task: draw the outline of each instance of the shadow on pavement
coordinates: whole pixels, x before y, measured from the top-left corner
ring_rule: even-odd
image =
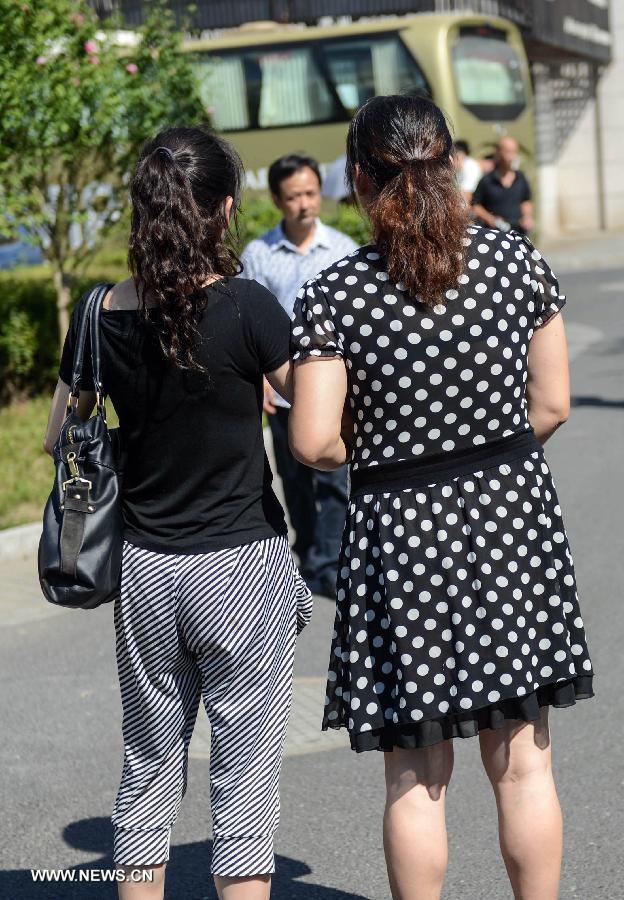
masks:
[[[588,395],[590,396],[573,396],[571,399],[571,405],[574,407],[594,407],[612,409],[624,409],[624,400],[617,400]]]
[[[75,882],[33,882],[30,869],[0,871],[0,897],[15,900],[91,900],[103,897],[116,898],[117,892],[115,883],[99,881],[77,881],[81,870],[113,870],[112,849],[112,826],[108,818],[101,817],[81,820],[66,827],[63,834],[66,844],[78,849],[101,855],[91,861],[73,867]],[[218,900],[210,872],[211,839],[173,846],[167,869],[165,900]],[[304,862],[278,855],[276,859],[277,873],[273,884],[271,896],[272,900],[368,900],[363,896],[320,885],[302,883],[295,880],[311,873],[311,869]]]

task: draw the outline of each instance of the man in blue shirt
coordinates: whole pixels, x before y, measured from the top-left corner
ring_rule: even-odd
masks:
[[[247,245],[241,256],[244,277],[256,279],[273,293],[291,316],[296,295],[303,283],[356,248],[355,241],[340,232],[323,224],[319,218],[321,203],[321,178],[317,161],[301,154],[290,154],[275,161],[269,169],[268,178],[273,201],[284,217],[278,225]],[[289,516],[296,535],[294,548],[312,590],[333,596],[347,497],[347,467],[330,472],[314,471],[298,462],[291,454],[288,444],[288,404],[272,390],[265,380],[264,407],[271,428],[278,472],[282,480]]]

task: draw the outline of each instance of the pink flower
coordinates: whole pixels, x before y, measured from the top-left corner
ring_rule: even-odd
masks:
[[[79,87],[81,83],[81,82],[80,78],[76,77],[71,79],[74,86]]]
[[[213,106],[209,106],[206,108],[206,112],[210,115],[212,115],[216,112],[216,108]]]
[[[97,53],[98,47],[97,43],[93,40],[87,40],[84,45],[84,49],[87,54],[93,54]]]
[[[86,20],[85,14],[79,13],[74,13],[70,18],[71,21],[78,26],[83,25]]]
[[[94,55],[89,57],[88,62],[93,65],[96,66],[100,64],[100,60],[98,56]]]
[[[138,73],[138,66],[134,63],[130,63],[125,66],[127,72],[133,75]]]
[[[46,56],[42,55],[41,55],[36,58],[36,64],[40,66],[42,66],[46,64],[48,60]]]

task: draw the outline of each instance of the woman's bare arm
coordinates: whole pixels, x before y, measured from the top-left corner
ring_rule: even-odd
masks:
[[[292,361],[288,361],[278,369],[266,374],[265,377],[272,389],[288,402],[292,402],[293,386],[293,365]],[[273,406],[274,397],[267,397],[268,392],[265,389],[265,411],[271,413],[275,412],[275,408],[271,409],[266,408],[267,399]]]
[[[50,410],[44,442],[44,451],[51,455],[59,435],[66,416],[66,411],[70,388],[60,378],[57,383]],[[76,412],[79,417],[85,421],[90,416],[96,401],[95,393],[90,391],[80,391]]]
[[[562,314],[556,314],[544,325],[535,331],[529,344],[528,363],[527,398],[529,420],[539,441],[543,444],[568,417],[570,408],[570,386],[566,334]]]
[[[347,388],[347,373],[342,357],[320,358],[310,357],[295,365],[293,406],[289,418],[289,439],[292,452],[299,461],[309,466],[322,470],[333,470],[344,464],[349,457],[349,451],[343,436],[343,417]]]

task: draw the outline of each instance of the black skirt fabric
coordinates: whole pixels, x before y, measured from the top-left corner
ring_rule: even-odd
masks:
[[[475,736],[481,730],[501,727],[507,719],[535,721],[543,705],[566,706],[593,695],[593,672],[580,613],[572,559],[551,474],[540,448],[512,461],[418,488],[355,494],[349,502],[337,586],[337,605],[322,729],[347,727],[353,750],[390,750],[394,747],[426,747],[450,738]]]

